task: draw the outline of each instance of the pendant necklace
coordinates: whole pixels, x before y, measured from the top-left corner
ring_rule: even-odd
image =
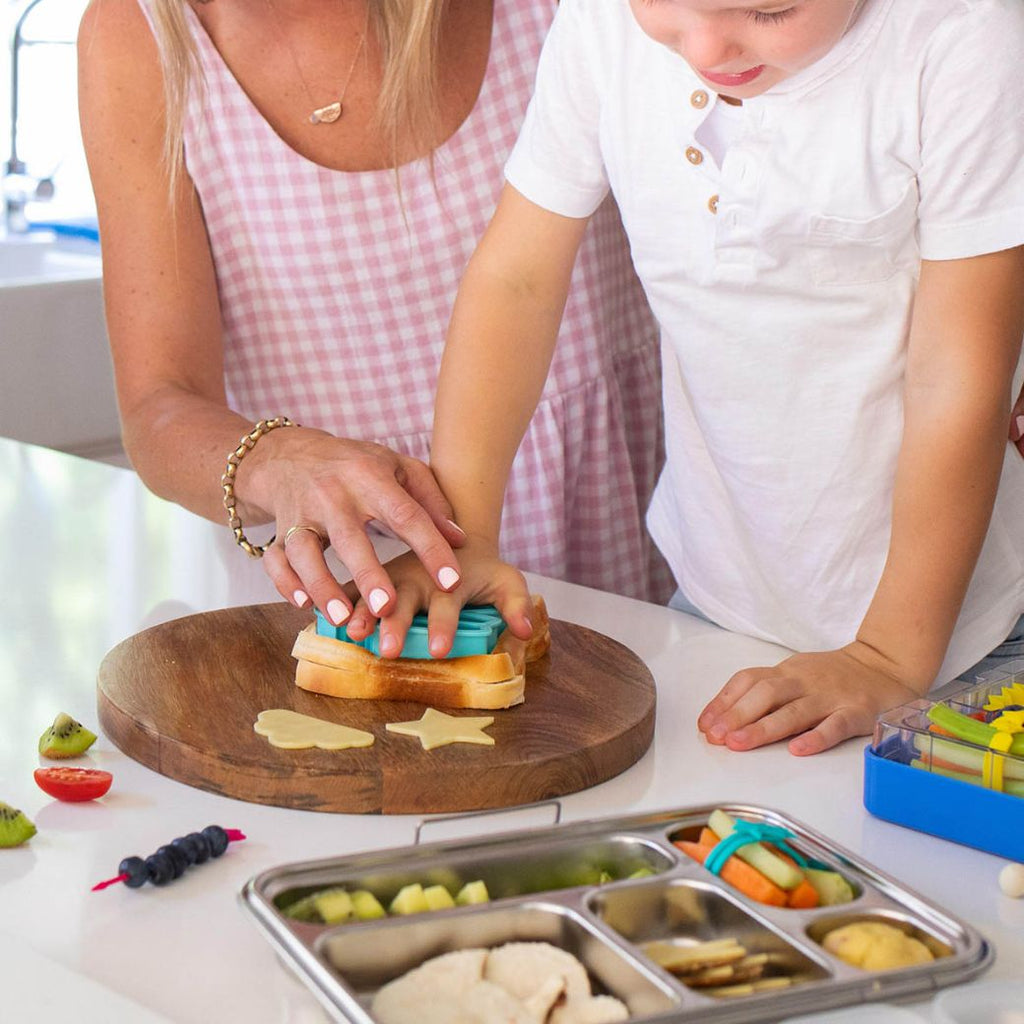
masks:
[[[324,124],[332,124],[340,119],[343,112],[343,102],[351,79],[364,48],[369,27],[369,5],[368,3],[366,19],[361,37],[337,99],[331,103],[313,110],[308,116],[308,122],[313,125]],[[296,72],[308,96],[312,100],[312,95],[290,42],[285,39]],[[272,0],[267,1],[273,10]]]
[[[364,47],[369,25],[369,4],[367,10],[367,18],[361,38],[341,89],[338,99],[332,103],[313,110],[309,116],[309,122],[314,125],[323,123],[328,124],[336,122],[341,116],[343,109],[343,102],[348,86]]]

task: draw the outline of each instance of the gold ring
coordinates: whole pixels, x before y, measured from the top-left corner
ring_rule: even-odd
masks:
[[[296,524],[289,528],[285,534],[282,546],[286,546],[291,537],[298,532],[305,531],[312,532],[320,542],[321,548],[325,549],[327,545],[326,541],[317,528],[311,525],[303,524]]]

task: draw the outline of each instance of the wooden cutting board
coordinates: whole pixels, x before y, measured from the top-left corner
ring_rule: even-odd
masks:
[[[186,784],[247,801],[311,810],[358,813],[435,813],[510,806],[560,796],[606,781],[635,763],[652,743],[655,714],[655,686],[649,670],[633,652],[608,637],[576,624],[551,620],[551,652],[528,667],[524,704],[496,712],[446,710],[455,715],[493,714],[493,746],[454,744],[424,752],[418,740],[386,732],[384,724],[420,718],[425,706],[414,702],[345,700],[311,693],[294,686],[295,662],[289,655],[296,635],[313,617],[283,602],[198,614],[161,624],[125,640],[106,655],[98,672],[98,712],[104,732],[124,753],[156,771]],[[259,711],[281,707],[374,733],[371,747],[341,751],[276,749],[252,730]]]

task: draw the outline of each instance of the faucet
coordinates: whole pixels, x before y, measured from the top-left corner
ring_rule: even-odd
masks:
[[[27,202],[50,200],[54,194],[53,173],[42,178],[36,178],[28,174],[25,163],[19,158],[17,144],[19,104],[19,57],[22,46],[42,44],[72,44],[72,40],[25,39],[22,30],[27,17],[42,0],[29,0],[15,22],[11,42],[11,82],[10,145],[9,156],[4,166],[3,185],[5,223],[7,234],[24,234],[30,229],[25,210]]]

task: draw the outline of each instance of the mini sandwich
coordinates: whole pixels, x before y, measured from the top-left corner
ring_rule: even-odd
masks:
[[[526,666],[543,656],[550,647],[549,619],[543,598],[535,594],[532,618],[534,629],[529,641],[518,640],[506,627],[490,652],[442,659],[411,657],[384,659],[366,647],[350,641],[319,634],[314,623],[299,632],[291,655],[297,659],[296,684],[301,688],[330,696],[354,699],[416,701],[433,706],[454,708],[497,709],[509,707],[524,701]]]

